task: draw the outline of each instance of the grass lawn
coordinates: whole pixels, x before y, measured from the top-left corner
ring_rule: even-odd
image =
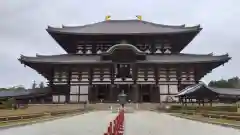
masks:
[[[235,128],[240,128],[240,121],[237,121],[224,119],[210,118],[204,117],[200,115],[189,115],[177,113],[175,113],[171,115],[179,117],[184,118],[185,118],[198,121],[209,123],[221,125],[221,124],[226,125],[234,125]]]
[[[12,116],[28,114],[41,113],[53,111],[70,110],[78,109],[83,108],[83,105],[79,104],[65,104],[61,105],[53,104],[40,104],[38,105],[29,105],[29,107],[25,109],[19,109],[15,110],[7,109],[0,109],[0,117]]]
[[[0,117],[14,116],[21,115],[27,115],[37,113],[51,112],[55,111],[68,110],[72,110],[79,109],[83,108],[83,105],[79,104],[65,104],[61,105],[51,104],[43,104],[39,105],[29,105],[29,107],[25,109],[12,110],[10,109],[1,109],[0,112]],[[25,124],[34,122],[35,121],[40,121],[55,118],[64,117],[62,116],[45,116],[41,117],[35,118],[21,120],[5,122],[0,122],[0,127],[11,125]]]
[[[0,122],[0,127],[9,125],[16,124],[27,123],[31,122],[35,120],[39,120],[41,118],[36,119],[38,118],[34,119],[28,119],[15,121],[5,122]]]
[[[238,104],[233,103],[235,104],[225,103],[213,103],[212,106],[235,106]],[[199,106],[199,104],[197,103],[191,104],[193,103],[187,103],[187,106]],[[177,103],[165,103],[163,104],[170,105],[181,105],[183,104]],[[205,106],[210,106],[210,103],[205,103]],[[201,106],[202,106],[202,105],[201,104]]]
[[[85,111],[83,112],[79,112],[70,114],[66,114],[55,116],[45,116],[36,118],[26,119],[19,120],[6,122],[0,122],[0,128],[3,127],[7,126],[11,126],[14,125],[12,126],[23,125],[30,124],[38,122],[42,122],[56,119],[61,118],[67,117],[75,115],[78,115],[84,113]]]

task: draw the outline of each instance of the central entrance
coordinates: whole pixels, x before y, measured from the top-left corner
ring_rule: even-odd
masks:
[[[141,93],[141,98],[142,102],[151,102],[151,97],[150,93],[151,85],[147,84],[142,84],[144,85],[140,85],[140,89],[142,94]]]

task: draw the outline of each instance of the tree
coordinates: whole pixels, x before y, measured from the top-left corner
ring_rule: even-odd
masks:
[[[12,90],[20,90],[25,89],[25,87],[21,85],[17,85],[19,86],[15,86],[8,89]]]
[[[9,90],[7,88],[0,88],[0,92],[1,91]]]
[[[230,84],[235,88],[240,88],[239,85],[240,87],[240,79],[238,77],[234,77],[229,79],[228,80],[229,85]]]
[[[44,83],[42,81],[39,85],[39,88],[44,88]]]
[[[25,87],[21,85],[17,85],[19,86],[15,86],[7,88],[0,88],[0,91],[13,90],[20,90],[25,89]]]
[[[208,86],[222,88],[240,88],[240,79],[238,77],[235,77],[231,78],[227,80],[222,79],[220,80],[214,81],[210,81],[210,84],[209,82]]]
[[[32,85],[32,89],[35,89],[37,84],[36,84],[35,80]]]

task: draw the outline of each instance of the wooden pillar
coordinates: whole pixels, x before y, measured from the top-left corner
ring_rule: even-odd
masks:
[[[188,97],[186,97],[185,99],[186,107],[188,103]]]
[[[112,97],[114,97],[113,92],[115,86],[113,85],[115,84],[110,84],[109,87],[109,99],[108,97],[109,101],[110,102],[114,102],[114,98]]]
[[[97,47],[96,49],[97,45],[96,44],[92,44],[92,53],[95,54],[97,53]]]
[[[111,65],[109,69],[110,70],[111,84],[114,84],[115,74],[115,66],[113,65]]]
[[[138,65],[134,64],[132,66],[132,75],[133,83],[135,84],[132,85],[131,94],[132,95],[131,98],[132,102],[136,102],[135,103],[139,102],[139,85],[137,84],[138,74]]]
[[[94,85],[96,86],[95,90],[96,98],[96,102],[100,102],[100,99],[98,99],[99,91],[99,83],[98,85]]]
[[[155,99],[153,86],[151,83],[150,88],[150,102],[155,102],[155,100],[153,99]]]
[[[97,85],[92,85],[92,95],[91,93],[92,97],[92,102],[96,102],[97,100]]]
[[[138,68],[136,64],[133,64],[132,67],[132,78],[135,85],[138,77]]]
[[[156,50],[156,47],[154,43],[151,43],[151,51],[150,49],[151,54],[154,54]]]
[[[132,101],[136,103],[139,102],[139,91],[138,84],[133,84],[135,85],[131,85],[133,86],[132,89],[132,94],[133,96]]]
[[[197,85],[199,82],[199,80],[197,78],[197,73],[198,69],[197,71],[198,67],[196,67],[198,65],[193,66],[195,67],[193,72],[194,72],[194,80]]]
[[[100,67],[100,81],[103,81],[104,77],[103,72],[104,74],[103,67]]]
[[[70,69],[68,69],[68,75],[67,80],[68,78],[67,82],[67,86],[68,90],[65,96],[66,96],[66,102],[69,103],[70,102],[70,98],[71,84],[71,77],[72,73]]]
[[[51,90],[51,92],[49,96],[49,99],[51,103],[53,103],[53,99],[54,85],[54,67],[52,67],[51,72],[51,74],[49,82],[49,86]]]
[[[156,98],[156,102],[159,103],[160,103],[160,93],[159,89],[161,89],[159,87],[161,86],[157,85],[156,86],[155,90],[156,92],[156,96],[155,94]]]
[[[88,101],[90,104],[93,100],[93,89],[92,85],[88,85]]]
[[[157,65],[155,65],[154,68],[154,72],[155,80],[155,84],[158,85],[159,83],[159,70]]]
[[[211,97],[210,102],[210,106],[212,106],[212,101],[213,101]]]
[[[158,102],[159,104],[160,100],[160,96],[159,85],[159,69],[158,65],[155,65],[154,68],[155,84],[154,89],[154,95],[155,99],[154,97],[154,102]]]
[[[110,74],[111,85],[109,87],[109,98],[110,102],[116,102],[114,98],[114,91],[115,87],[114,83],[115,75],[115,67],[113,63],[109,68]]]
[[[92,102],[94,100],[93,89],[92,83],[93,77],[93,69],[92,67],[89,69],[88,76],[89,83],[88,88],[88,98],[89,102]]]
[[[181,89],[181,69],[179,68],[177,69],[176,70],[176,78],[177,76],[176,80],[177,78],[178,88],[178,93]]]

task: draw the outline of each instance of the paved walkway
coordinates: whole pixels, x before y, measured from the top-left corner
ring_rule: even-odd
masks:
[[[138,112],[130,113],[126,114],[126,118],[125,135],[229,135],[240,135],[240,130],[213,125],[183,119],[167,115],[168,114],[160,114],[155,112],[145,111],[140,111]],[[51,121],[51,122],[40,123],[29,126],[20,127],[9,129],[4,130],[0,130],[0,135],[102,135],[106,130],[109,121],[113,120],[117,113],[111,113],[107,111],[100,111],[98,112],[93,112],[81,115],[63,119]]]
[[[18,127],[4,130],[0,130],[0,135],[103,135],[103,134],[107,129],[108,122],[114,119],[117,114],[118,113],[110,113],[106,111],[99,111],[97,112],[92,112],[80,115],[67,118],[63,119],[60,119],[52,121],[42,123],[34,124],[30,126]]]
[[[240,130],[238,130],[230,128],[209,124],[193,121],[179,118],[165,114],[161,114],[154,112],[147,111],[144,111],[140,112],[135,112],[134,115],[130,114],[127,114],[126,117],[127,121],[126,122],[126,127],[125,131],[126,135],[240,135]]]

